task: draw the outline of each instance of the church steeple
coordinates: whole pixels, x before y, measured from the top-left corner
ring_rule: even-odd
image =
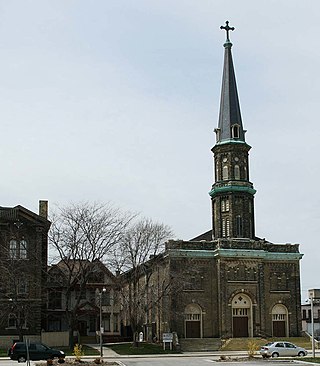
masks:
[[[227,38],[224,45],[225,49],[220,108],[218,127],[215,131],[217,136],[216,140],[216,144],[212,149],[214,156],[214,161],[215,181],[209,194],[212,200],[212,219],[213,229],[212,231],[214,239],[225,238],[246,238],[255,239],[254,216],[254,195],[256,191],[249,179],[249,158],[248,153],[251,147],[245,142],[245,132],[243,128],[236,82],[231,51],[232,44],[229,38],[229,31],[235,29],[226,22],[226,26],[221,26],[227,33]]]
[[[215,131],[217,136],[216,137],[217,143],[222,143],[234,140],[245,142],[245,132],[243,129],[238,95],[235,74],[231,52],[232,44],[229,38],[229,30],[233,31],[235,27],[229,27],[229,22],[226,20],[226,26],[221,26],[220,29],[226,30],[226,41],[224,44],[225,51],[221,94],[220,109],[218,127]]]

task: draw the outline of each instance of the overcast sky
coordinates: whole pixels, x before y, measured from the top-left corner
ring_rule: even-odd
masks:
[[[1,157],[0,206],[13,206],[20,204],[37,212],[39,199],[48,199],[50,207],[55,203],[62,205],[71,201],[110,201],[124,209],[136,212],[171,226],[177,238],[189,239],[211,228],[211,216],[209,191],[213,182],[213,168],[211,148],[215,142],[213,129],[217,127],[225,35],[219,28],[227,20],[237,29],[230,34],[244,126],[247,131],[246,140],[252,147],[250,154],[250,178],[257,190],[255,202],[256,235],[275,243],[300,243],[300,250],[304,255],[301,265],[303,293],[309,288],[320,288],[319,265],[320,249],[319,200],[319,111],[320,79],[319,62],[320,0],[299,1],[213,0],[29,0],[0,1],[0,97]]]

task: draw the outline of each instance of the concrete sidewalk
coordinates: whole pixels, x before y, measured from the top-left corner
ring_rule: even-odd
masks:
[[[114,358],[119,356],[118,354],[111,349],[105,346],[103,346],[103,357],[110,358]],[[96,344],[86,344],[86,346],[90,347],[94,349],[95,349],[100,352],[100,345]],[[92,357],[94,356],[89,356]]]

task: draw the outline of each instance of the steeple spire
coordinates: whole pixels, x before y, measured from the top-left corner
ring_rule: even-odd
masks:
[[[232,44],[229,38],[229,32],[235,29],[226,22],[226,26],[221,26],[226,32],[226,41],[224,45],[225,50],[219,121],[218,128],[215,130],[217,135],[217,140],[215,145],[212,149],[214,156],[214,162],[215,180],[209,193],[212,201],[212,228],[213,239],[245,238],[255,239],[254,210],[254,195],[256,191],[249,179],[249,151],[251,147],[246,143],[242,123],[235,76],[232,59],[231,50]]]
[[[232,44],[229,38],[229,32],[234,30],[236,28],[228,26],[230,22],[226,21],[226,26],[221,26],[220,29],[226,30],[226,41],[224,44],[225,51],[224,58],[224,63],[221,94],[220,109],[218,127],[215,131],[217,135],[217,143],[223,143],[232,141],[245,142],[244,130],[243,129],[238,95],[235,74],[231,52]]]

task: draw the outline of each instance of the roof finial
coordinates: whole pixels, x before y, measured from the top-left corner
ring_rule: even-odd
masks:
[[[220,26],[220,29],[224,29],[226,32],[226,43],[230,43],[229,34],[230,29],[232,31],[236,29],[233,27],[229,27],[229,21],[226,21],[226,26]]]

